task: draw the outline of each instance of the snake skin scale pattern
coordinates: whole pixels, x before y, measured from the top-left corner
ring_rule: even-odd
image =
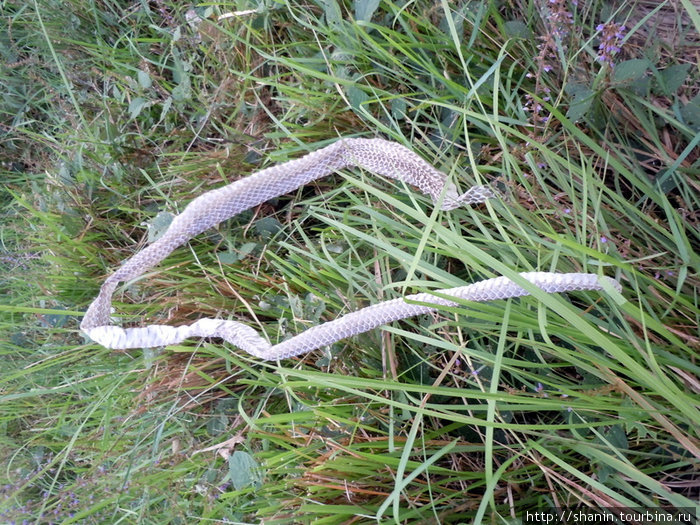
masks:
[[[443,306],[453,306],[458,304],[439,295],[471,301],[488,301],[527,295],[528,291],[503,276],[461,287],[416,294],[372,305],[329,322],[315,326],[276,345],[272,345],[252,328],[234,320],[202,319],[185,326],[149,325],[144,327],[122,328],[110,324],[111,298],[119,282],[136,278],[160,262],[175,249],[196,235],[237,214],[343,168],[357,167],[416,186],[444,210],[482,202],[496,195],[486,186],[474,186],[461,196],[444,174],[402,145],[381,139],[351,139],[345,138],[300,158],[264,169],[221,188],[209,191],[191,201],[160,238],[130,258],[104,282],[97,297],[88,309],[79,327],[94,341],[111,349],[146,348],[174,345],[190,337],[219,337],[260,359],[275,360],[300,355],[349,337],[365,332],[397,320],[432,312]],[[596,274],[532,272],[519,275],[549,293],[604,289]],[[603,276],[611,285],[620,291],[619,282]]]

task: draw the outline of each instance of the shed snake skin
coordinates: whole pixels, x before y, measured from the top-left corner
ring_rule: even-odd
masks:
[[[461,196],[446,176],[403,145],[381,139],[342,138],[328,146],[299,158],[264,169],[221,188],[209,191],[196,198],[176,217],[161,237],[123,263],[102,285],[99,294],[90,305],[79,327],[90,339],[110,349],[147,348],[173,345],[191,337],[209,337],[220,338],[260,359],[276,360],[297,356],[394,321],[435,311],[442,306],[456,306],[456,302],[442,296],[472,301],[488,301],[528,295],[526,290],[505,277],[496,277],[465,286],[406,296],[372,305],[328,322],[314,326],[273,346],[253,328],[236,321],[205,318],[184,326],[150,325],[142,327],[122,328],[110,324],[111,299],[119,282],[134,279],[160,262],[175,249],[196,235],[241,212],[343,168],[357,167],[416,186],[444,210],[451,210],[460,206],[479,203],[495,196],[487,186],[474,186]],[[519,275],[549,293],[603,289],[601,278],[620,291],[620,284],[612,278],[582,273],[527,272]]]

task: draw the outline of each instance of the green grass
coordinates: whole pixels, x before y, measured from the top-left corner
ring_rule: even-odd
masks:
[[[362,2],[205,2],[195,8],[201,22],[187,24],[187,2],[40,1],[1,2],[3,30],[0,34],[0,167],[3,228],[0,234],[0,349],[5,363],[0,379],[0,522],[33,523],[517,523],[527,511],[606,506],[697,507],[700,410],[697,141],[700,111],[692,49],[682,41],[666,46],[628,11],[592,0],[576,7],[540,0],[382,3]],[[245,320],[276,342],[320,322],[392,297],[526,271],[591,272],[619,278],[624,290],[551,296],[541,292],[522,299],[445,308],[439,315],[408,319],[281,364],[261,362],[217,341],[191,341],[161,350],[108,351],[86,340],[78,330],[79,319],[105,277],[145,243],[147,227],[161,211],[177,214],[195,196],[260,169],[319,148],[339,136],[386,137],[409,146],[464,188],[488,181],[504,196],[479,207],[440,212],[411,188],[353,169],[242,214],[197,237],[144,277],[121,288],[114,301],[123,323],[158,322],[178,324],[209,316]],[[599,24],[614,20],[630,27],[614,70],[595,61]],[[560,41],[554,37],[557,7],[571,9],[575,28]],[[537,48],[548,36],[552,57]]]

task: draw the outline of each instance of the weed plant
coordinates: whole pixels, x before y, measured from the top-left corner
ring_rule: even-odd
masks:
[[[578,0],[389,1],[281,0],[202,2],[83,0],[0,1],[3,29],[0,33],[0,163],[2,213],[0,339],[4,366],[0,381],[1,522],[12,523],[519,523],[528,512],[606,507],[696,507],[698,499],[700,368],[698,361],[698,149],[700,122],[696,45],[700,17],[691,0],[682,0],[672,42],[653,29],[654,14],[673,7],[666,1],[639,20],[631,3]],[[384,137],[407,145],[465,189],[476,183],[492,183],[503,197],[478,207],[440,212],[412,188],[348,169],[233,218],[174,252],[154,271],[122,287],[116,297],[118,323],[182,323],[209,316],[246,321],[274,342],[368,304],[423,290],[448,287],[523,271],[592,272],[619,278],[624,292],[545,295],[443,309],[439,314],[398,322],[291,361],[262,363],[219,341],[196,341],[157,350],[108,351],[84,339],[77,324],[103,279],[198,194],[328,144],[339,136]]]

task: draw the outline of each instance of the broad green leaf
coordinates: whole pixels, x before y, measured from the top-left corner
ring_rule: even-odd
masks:
[[[207,423],[206,427],[207,429],[207,433],[212,436],[217,436],[221,434],[227,430],[228,426],[228,417],[224,414],[219,414],[211,417]]]
[[[687,125],[696,131],[700,132],[700,94],[691,101],[680,108],[680,114]]]
[[[141,97],[136,97],[130,102],[128,110],[131,119],[134,119],[139,116],[144,107],[148,104],[147,100]]]
[[[354,110],[358,110],[369,98],[367,94],[361,89],[354,86],[349,86],[347,90],[347,96],[351,106]]]
[[[149,74],[143,70],[139,70],[137,74],[138,81],[140,86],[144,89],[149,89],[152,85],[152,80]]]
[[[397,98],[392,100],[390,105],[392,117],[398,120],[404,120],[406,117],[407,109],[407,105],[404,99]]]
[[[219,253],[216,256],[221,264],[234,264],[246,257],[259,247],[257,242],[247,242],[240,246],[239,248]]]
[[[247,256],[253,252],[258,246],[258,244],[254,242],[248,242],[241,245],[241,246],[237,251],[240,257],[242,258]]]
[[[379,5],[379,0],[355,0],[355,20],[360,21],[371,22],[372,17]]]
[[[634,93],[642,97],[646,96],[650,91],[652,79],[650,76],[644,76],[627,84],[628,89]]]
[[[169,227],[174,217],[170,212],[159,212],[150,222],[148,225],[148,242],[153,243],[161,237]]]
[[[504,23],[505,36],[509,38],[527,39],[531,39],[531,32],[529,27],[525,23],[520,20],[512,20]]]
[[[163,120],[172,106],[173,101],[172,97],[167,97],[163,102],[161,111],[160,120]]]
[[[578,121],[586,115],[590,109],[594,100],[595,93],[587,86],[580,84],[572,84],[566,87],[567,92],[573,95],[569,108],[567,112],[567,117],[574,122]]]
[[[240,490],[259,481],[258,465],[253,457],[249,453],[242,451],[235,451],[229,458],[229,476],[232,484],[236,490]]]
[[[191,87],[189,77],[185,76],[182,80],[182,82],[173,89],[171,95],[174,101],[179,102],[191,99]]]
[[[628,449],[629,445],[626,434],[622,425],[612,425],[607,431],[603,433],[605,440],[617,449],[625,450]]]
[[[686,80],[691,66],[690,64],[676,64],[668,67],[660,72],[660,78],[664,94],[669,95],[676,93]]]
[[[633,59],[624,61],[616,65],[613,72],[612,78],[614,82],[625,83],[640,79],[643,77],[651,65],[650,61],[647,59]]]
[[[221,264],[228,265],[237,263],[241,259],[237,253],[229,251],[230,252],[223,252],[216,255],[218,259]]]
[[[283,227],[279,221],[273,217],[264,217],[255,222],[255,229],[257,233],[261,236],[265,238],[269,238],[273,236],[280,231]]]
[[[324,12],[327,24],[332,27],[336,27],[342,24],[343,20],[340,8],[337,0],[323,0],[322,3],[324,7]]]

